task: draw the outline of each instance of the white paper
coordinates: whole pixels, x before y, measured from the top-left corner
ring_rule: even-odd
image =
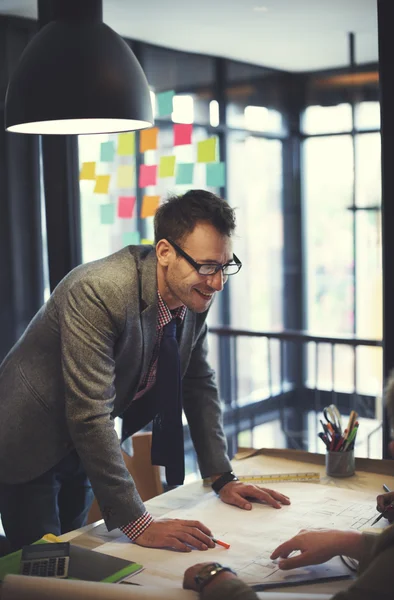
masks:
[[[130,585],[101,583],[71,580],[64,580],[52,578],[30,577],[18,575],[8,575],[3,582],[1,593],[1,600],[127,600],[198,600],[199,596],[195,592],[179,589],[148,587],[139,587]]]
[[[184,570],[198,562],[217,561],[233,568],[243,580],[250,584],[281,582],[300,582],[323,577],[333,577],[350,573],[338,557],[322,565],[284,572],[269,557],[273,550],[281,543],[292,537],[302,528],[362,529],[369,526],[376,516],[376,496],[371,494],[315,484],[286,482],[276,484],[275,489],[289,496],[293,503],[278,510],[262,504],[254,504],[252,511],[244,511],[221,502],[214,493],[207,494],[192,507],[168,512],[165,518],[198,519],[211,529],[214,536],[230,544],[231,548],[227,550],[219,546],[204,552],[179,553],[170,550],[145,548],[131,544],[124,535],[115,542],[106,543],[95,550],[138,562],[146,569],[141,575],[137,574],[132,580],[146,584],[175,587],[181,587]]]

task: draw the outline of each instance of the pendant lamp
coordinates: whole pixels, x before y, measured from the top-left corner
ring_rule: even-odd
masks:
[[[36,134],[87,134],[129,131],[150,127],[153,123],[149,86],[141,66],[126,42],[113,30],[102,22],[102,0],[51,0],[53,19],[42,28],[26,47],[8,85],[5,102],[5,129],[12,132]]]

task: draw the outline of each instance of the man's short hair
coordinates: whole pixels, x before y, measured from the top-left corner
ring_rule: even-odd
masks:
[[[203,190],[190,190],[183,195],[174,195],[168,198],[156,211],[154,221],[155,243],[164,238],[169,238],[177,243],[182,242],[187,235],[191,234],[198,223],[203,222],[209,223],[216,228],[220,234],[230,237],[235,229],[235,215],[234,211],[227,202],[216,195],[210,192]]]

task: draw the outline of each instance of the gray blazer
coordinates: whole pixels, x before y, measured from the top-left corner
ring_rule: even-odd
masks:
[[[123,413],[131,403],[150,362],[156,336],[157,296],[156,255],[151,246],[130,246],[106,258],[77,267],[63,279],[0,366],[0,482],[17,483],[33,479],[48,470],[75,448],[80,456],[110,530],[126,524],[142,515],[145,509],[123,460],[113,419]],[[207,336],[206,313],[198,314],[187,311],[180,339],[180,349],[184,407],[203,477],[231,470],[223,432],[221,410],[213,373],[207,362]]]

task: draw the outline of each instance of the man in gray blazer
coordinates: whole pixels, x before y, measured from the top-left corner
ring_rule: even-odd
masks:
[[[130,246],[106,258],[77,267],[63,279],[0,366],[0,512],[7,537],[14,548],[33,541],[50,532],[58,534],[83,525],[92,499],[91,483],[109,530],[119,527],[137,544],[188,551],[191,545],[202,550],[213,546],[209,529],[197,521],[154,520],[146,510],[123,460],[118,437],[114,428],[114,418],[123,415],[129,435],[144,426],[155,416],[155,406],[152,400],[163,325],[174,317],[178,318],[178,336],[184,407],[203,477],[210,477],[221,500],[250,510],[249,496],[264,501],[278,508],[289,499],[275,492],[240,483],[231,472],[221,420],[221,410],[213,373],[207,362],[207,312],[216,292],[221,291],[228,275],[239,271],[240,263],[232,253],[231,236],[235,227],[234,212],[226,202],[206,191],[193,190],[181,197],[172,197],[158,209],[155,219],[155,247]]]

